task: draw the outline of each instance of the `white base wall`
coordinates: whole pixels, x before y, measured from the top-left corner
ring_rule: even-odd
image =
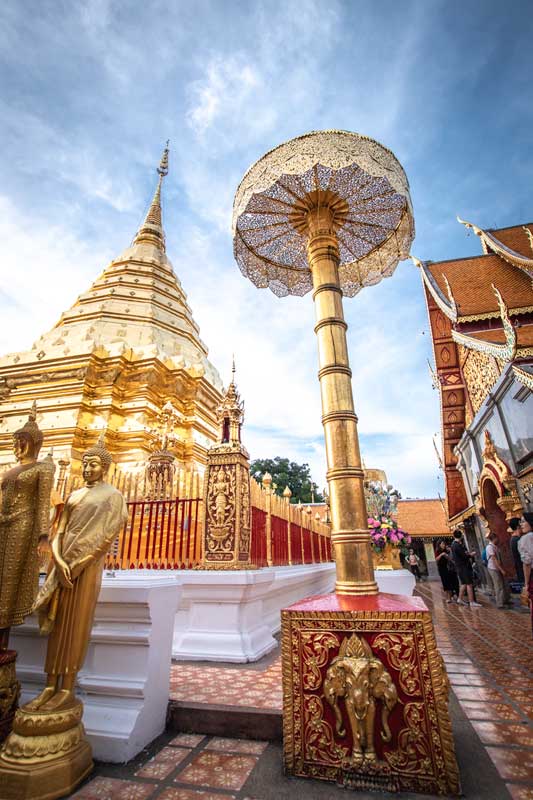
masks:
[[[222,571],[216,570],[189,570],[180,572],[182,594],[175,621],[172,657],[176,660],[199,660],[241,663],[256,661],[276,647],[277,643],[273,635],[281,628],[280,610],[304,598],[333,592],[335,581],[335,564],[327,563],[316,565],[302,565],[249,570]],[[379,570],[375,573],[380,591],[395,594],[412,595],[415,584],[415,577],[407,570]]]
[[[78,676],[77,692],[84,705],[83,722],[96,759],[117,763],[128,761],[164,730],[169,693],[172,634],[180,592],[178,572],[153,573],[139,570],[104,574],[86,661]],[[36,617],[30,617],[23,625],[12,629],[11,646],[18,651],[17,673],[22,685],[21,703],[26,702],[40,692],[44,684],[43,668],[46,650],[46,637],[40,636]]]
[[[180,579],[182,594],[175,622],[172,656],[177,660],[203,660],[241,663],[258,660],[278,645],[273,636],[280,628],[280,610],[305,597],[332,592],[336,576],[334,563],[264,568],[260,570],[196,570],[182,571]]]
[[[392,570],[384,570],[376,569],[375,576],[380,592],[403,595],[412,596],[416,584],[416,580],[413,574],[408,569]]]

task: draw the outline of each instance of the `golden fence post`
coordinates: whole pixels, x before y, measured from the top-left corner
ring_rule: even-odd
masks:
[[[290,502],[290,500],[292,493],[289,487],[290,486],[286,486],[283,492],[283,497],[286,504],[287,526],[288,550],[288,564],[292,566],[292,554],[291,531]]]
[[[312,565],[315,563],[314,552],[314,540],[313,542],[314,536],[313,526],[312,513],[311,509],[308,505],[305,510],[308,519],[309,533],[310,538],[311,560]]]
[[[303,510],[300,500],[297,507],[298,508],[299,516],[300,539],[301,553],[301,563],[304,564],[305,562],[304,535],[303,530],[303,522],[302,518]]]
[[[271,512],[272,500],[271,493],[272,477],[267,471],[262,478],[262,484],[264,488],[266,496],[266,504],[265,502],[266,510],[266,550],[267,566],[273,566],[272,549],[272,527]]]

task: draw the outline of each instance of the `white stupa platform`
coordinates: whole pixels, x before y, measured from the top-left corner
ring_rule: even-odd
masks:
[[[84,703],[83,722],[96,759],[116,763],[129,761],[164,730],[168,703],[173,624],[180,593],[177,572],[149,572],[145,571],[105,573],[95,615],[95,619],[86,661],[78,676],[77,694]],[[18,651],[17,674],[22,684],[21,705],[40,692],[44,686],[43,668],[46,651],[46,637],[40,636],[36,617],[32,616],[21,626],[12,629],[10,645]]]

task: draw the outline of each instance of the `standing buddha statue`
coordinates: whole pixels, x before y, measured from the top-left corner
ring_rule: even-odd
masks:
[[[1,483],[0,538],[0,652],[7,650],[11,626],[20,625],[31,611],[38,589],[40,551],[47,547],[50,513],[50,498],[55,468],[51,459],[37,461],[43,440],[43,435],[36,422],[36,406],[34,402],[26,424],[14,433],[13,448],[18,464],[3,475]]]
[[[85,660],[102,579],[105,555],[128,518],[123,494],[103,480],[113,460],[101,439],[83,455],[82,470],[86,486],[70,494],[61,513],[51,545],[52,559],[48,574],[37,596],[33,610],[38,612],[41,633],[49,633],[45,666],[46,686],[40,695],[17,711],[13,723],[13,729],[0,752],[0,780],[6,800],[39,800],[44,797],[50,800],[68,795],[92,770],[92,753],[82,725],[83,705],[75,696],[74,688],[77,674]]]
[[[58,522],[56,534],[52,541],[52,567],[36,599],[34,609],[38,611],[41,633],[49,633],[45,668],[47,683],[43,692],[26,706],[26,710],[47,712],[54,711],[70,706],[75,702],[74,687],[76,676],[84,662],[89,642],[96,605],[101,585],[105,557],[111,545],[127,520],[127,508],[122,493],[103,480],[113,460],[105,447],[102,436],[97,445],[87,450],[82,459],[82,471],[86,486],[73,492],[68,498]]]

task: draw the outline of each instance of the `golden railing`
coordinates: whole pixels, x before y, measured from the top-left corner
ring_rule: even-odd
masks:
[[[106,560],[106,569],[189,569],[203,566],[204,507],[202,478],[198,471],[179,469],[170,481],[149,482],[143,474],[115,471],[108,479],[125,497],[128,508],[128,519]],[[262,485],[251,479],[251,545],[250,563],[257,567],[321,563],[332,561],[330,527],[311,507],[290,503],[288,497],[279,497],[268,483]],[[83,485],[82,477],[60,469],[55,488],[55,503],[59,506],[71,492]]]

